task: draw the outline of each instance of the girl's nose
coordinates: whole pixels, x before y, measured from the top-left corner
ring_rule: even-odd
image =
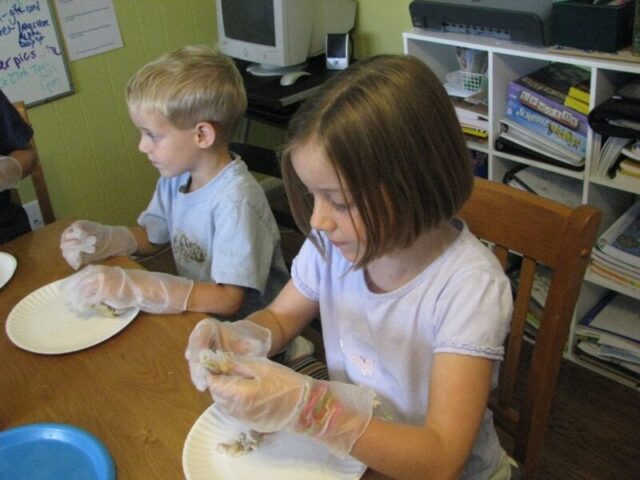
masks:
[[[310,221],[310,225],[313,229],[321,231],[330,231],[336,226],[330,216],[330,206],[327,202],[320,199],[314,199],[314,203],[313,210]]]

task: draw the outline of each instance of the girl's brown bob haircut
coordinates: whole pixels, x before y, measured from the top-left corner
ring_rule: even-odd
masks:
[[[313,204],[292,165],[291,154],[300,146],[312,141],[325,152],[363,220],[366,234],[365,251],[356,267],[362,267],[374,259],[395,250],[408,247],[423,233],[452,218],[470,196],[473,184],[471,161],[462,132],[450,99],[438,78],[424,63],[413,57],[405,55],[379,55],[356,63],[327,82],[320,91],[301,106],[290,122],[282,162],[282,172],[293,215],[300,229],[312,240],[310,222]]]

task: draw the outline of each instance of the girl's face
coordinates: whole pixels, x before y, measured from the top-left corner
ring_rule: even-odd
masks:
[[[348,191],[343,193],[338,175],[322,148],[315,141],[311,140],[294,149],[291,154],[291,159],[294,170],[313,198],[313,212],[309,223],[313,229],[324,232],[331,243],[341,251],[345,258],[354,263],[360,259],[363,253],[366,239],[364,225],[357,209],[353,205]]]
[[[197,145],[197,132],[193,129],[181,130],[172,125],[161,113],[155,110],[143,110],[130,108],[129,113],[132,120],[141,133],[141,137],[138,147],[140,152],[144,153],[155,168],[159,170],[161,177],[173,177],[192,170],[197,163],[201,150]]]

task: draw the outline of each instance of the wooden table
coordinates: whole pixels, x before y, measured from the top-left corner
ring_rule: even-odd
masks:
[[[81,351],[59,355],[41,355],[21,350],[11,342],[4,331],[0,335],[0,430],[32,423],[51,422],[71,424],[89,431],[103,442],[113,457],[119,480],[160,479],[174,480],[184,478],[181,459],[184,442],[193,423],[211,403],[210,394],[198,392],[191,383],[184,354],[190,332],[203,315],[192,313],[173,315],[154,315],[141,312],[125,329],[105,342]],[[60,255],[59,240],[61,232],[70,224],[70,220],[59,221],[0,246],[0,250],[13,254],[18,264],[14,276],[0,291],[0,315],[5,321],[12,308],[23,298],[38,288],[74,272]],[[134,268],[142,267],[127,257],[108,259],[105,264]],[[372,480],[382,478],[370,471],[362,479]]]

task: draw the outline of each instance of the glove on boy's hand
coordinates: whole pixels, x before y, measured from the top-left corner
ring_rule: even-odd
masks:
[[[262,357],[266,357],[271,347],[271,331],[248,320],[243,320],[232,322],[224,322],[211,318],[206,318],[198,323],[190,335],[185,355],[188,362],[192,381],[198,390],[203,391],[207,388],[206,376],[208,371],[200,364],[199,359],[200,352],[205,349],[221,352],[230,352],[236,355]]]
[[[62,232],[60,246],[63,256],[71,267],[77,270],[81,265],[113,256],[123,256],[133,254],[137,249],[137,243],[133,233],[125,226],[109,226],[86,220],[78,220]]]
[[[65,300],[72,310],[81,311],[102,303],[117,309],[136,307],[146,312],[155,313],[178,313],[186,310],[187,302],[194,284],[193,280],[163,273],[140,270],[134,270],[98,265],[90,265],[67,278],[61,283],[61,292]]]
[[[267,433],[285,429],[311,436],[322,442],[335,454],[341,457],[348,455],[354,444],[369,424],[373,410],[375,393],[367,388],[349,384],[316,380],[293,371],[288,368],[264,358],[234,357],[229,359],[230,369],[225,375],[207,375],[209,388],[216,405],[222,412],[241,421],[254,430]]]
[[[20,162],[15,158],[8,156],[0,156],[0,191],[16,188],[22,177],[22,168]]]

